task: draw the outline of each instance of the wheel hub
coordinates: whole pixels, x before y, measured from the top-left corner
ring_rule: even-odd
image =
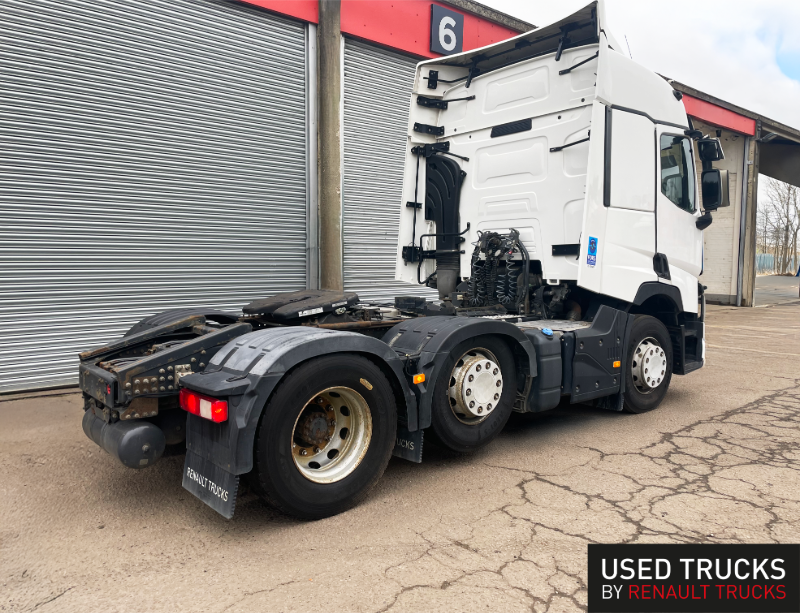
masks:
[[[323,445],[333,433],[333,426],[329,425],[329,420],[326,414],[322,412],[314,411],[309,414],[298,423],[301,439],[305,444],[318,446]]]
[[[649,393],[656,389],[664,380],[667,370],[667,358],[663,349],[654,338],[649,337],[641,341],[634,351],[632,359],[632,378],[635,386],[641,393]]]
[[[474,424],[483,421],[496,407],[502,395],[503,387],[502,373],[495,357],[485,350],[477,349],[467,353],[458,360],[451,374],[450,387],[448,392],[450,403],[454,413],[459,420],[465,423]]]

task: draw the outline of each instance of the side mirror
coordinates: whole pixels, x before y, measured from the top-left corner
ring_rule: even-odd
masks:
[[[700,160],[704,162],[710,162],[719,161],[724,159],[724,154],[719,140],[715,138],[702,138],[697,141],[697,149]]]
[[[701,185],[703,206],[706,211],[714,211],[721,207],[726,207],[730,205],[729,194],[728,189],[729,185],[728,178],[728,171],[719,169],[711,169],[702,172]]]

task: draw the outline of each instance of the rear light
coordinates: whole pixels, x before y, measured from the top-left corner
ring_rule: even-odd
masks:
[[[184,387],[180,391],[180,405],[183,410],[193,414],[212,421],[218,423],[226,421],[228,417],[228,402],[200,394]]]

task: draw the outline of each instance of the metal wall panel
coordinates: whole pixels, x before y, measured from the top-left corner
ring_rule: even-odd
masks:
[[[222,0],[91,0],[4,0],[0,20],[2,127],[0,225],[0,392],[76,383],[78,352],[116,338],[141,317],[169,308],[200,305],[237,310],[253,298],[306,287],[306,70],[304,26],[241,4]]]
[[[344,138],[343,209],[344,284],[346,290],[358,292],[361,299],[392,302],[396,295],[439,296],[436,292],[421,286],[393,280],[394,275],[400,213],[409,105],[415,72],[416,60],[346,38],[344,58],[344,85],[343,134]]]

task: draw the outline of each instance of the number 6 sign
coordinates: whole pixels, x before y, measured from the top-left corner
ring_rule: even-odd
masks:
[[[431,41],[430,48],[432,52],[448,55],[462,52],[464,17],[462,14],[455,12],[434,4],[432,4],[431,31]]]

